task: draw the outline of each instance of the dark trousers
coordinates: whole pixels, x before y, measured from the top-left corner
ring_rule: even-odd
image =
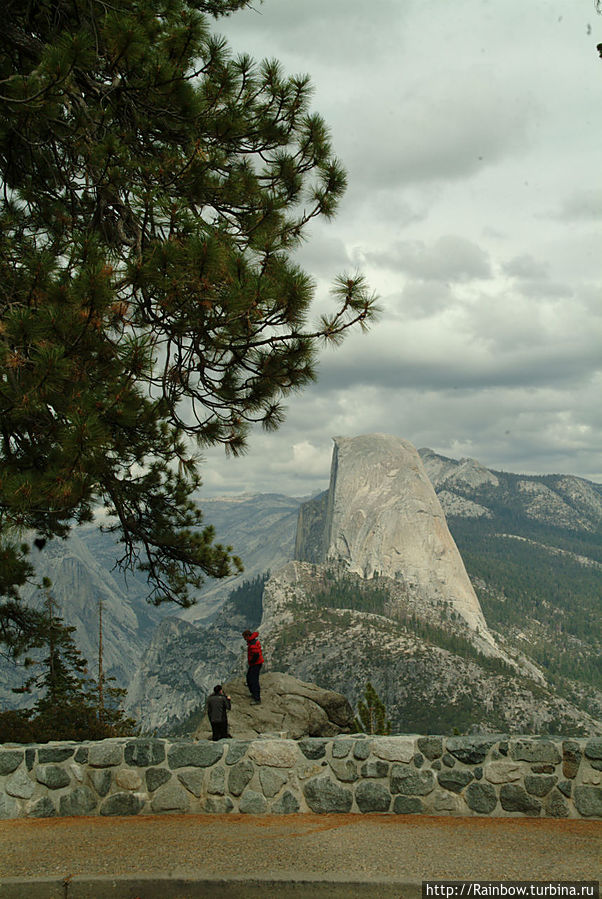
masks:
[[[261,698],[260,691],[259,677],[262,666],[262,664],[248,666],[248,668],[246,680],[248,688],[252,696],[256,701],[260,701]]]
[[[212,740],[215,741],[229,737],[228,736],[228,725],[227,721],[219,721],[217,722],[211,722],[212,732]]]

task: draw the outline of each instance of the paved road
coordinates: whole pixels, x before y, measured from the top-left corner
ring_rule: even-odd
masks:
[[[601,876],[602,821],[575,820],[307,814],[286,816],[204,815],[176,815],[118,818],[89,817],[0,821],[0,899],[103,899],[109,897],[139,899],[191,899],[196,896],[215,897],[327,896],[337,898],[368,896],[372,899],[419,896],[421,880],[473,880],[593,881]]]

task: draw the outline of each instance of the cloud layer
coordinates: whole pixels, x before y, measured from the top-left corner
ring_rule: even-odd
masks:
[[[218,449],[208,452],[204,476],[206,493],[269,490],[303,495],[327,486],[332,435],[387,432],[451,456],[474,456],[489,467],[534,473],[567,472],[601,481],[602,314],[599,239],[602,196],[599,186],[599,115],[602,72],[595,45],[602,40],[602,18],[585,4],[566,4],[564,0],[432,2],[381,0],[371,6],[357,0],[267,0],[255,10],[237,14],[220,26],[236,51],[248,51],[257,58],[278,57],[290,73],[310,72],[315,88],[315,107],[331,126],[335,148],[348,168],[351,186],[332,224],[317,224],[298,258],[317,282],[316,313],[329,303],[328,288],[336,272],[361,268],[381,297],[382,319],[367,336],[352,335],[337,352],[324,351],[318,383],[290,400],[289,419],[278,434],[255,433],[247,457],[225,460]]]

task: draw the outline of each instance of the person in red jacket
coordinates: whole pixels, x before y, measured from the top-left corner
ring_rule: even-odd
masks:
[[[259,636],[257,631],[253,632],[245,630],[242,635],[247,643],[247,649],[248,667],[246,679],[247,685],[252,697],[252,704],[261,704],[261,699],[259,677],[264,660],[260,643],[258,638]]]

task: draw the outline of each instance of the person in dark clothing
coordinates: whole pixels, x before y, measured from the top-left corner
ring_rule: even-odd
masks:
[[[218,684],[214,688],[213,694],[210,695],[207,701],[207,710],[212,729],[212,739],[215,741],[229,737],[227,713],[231,708],[231,703],[230,696],[226,696],[223,692],[222,685]]]
[[[252,697],[252,704],[261,704],[261,699],[259,677],[264,659],[261,646],[258,637],[258,631],[252,632],[246,629],[242,635],[247,643],[247,649],[248,667],[246,680],[248,688]]]

